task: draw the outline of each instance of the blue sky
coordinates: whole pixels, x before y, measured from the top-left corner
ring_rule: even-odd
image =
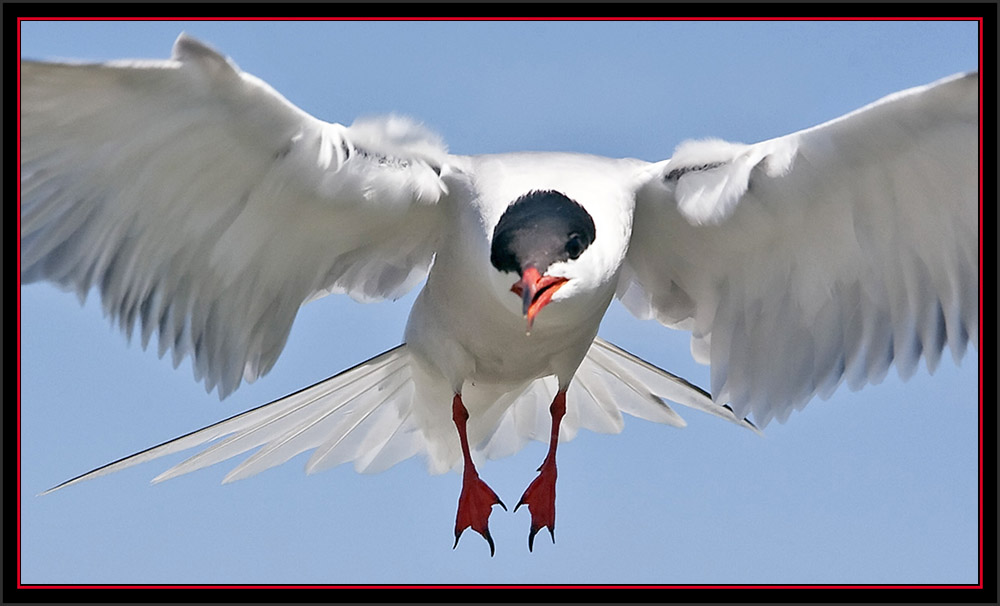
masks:
[[[976,583],[978,568],[978,351],[972,347],[958,366],[946,355],[933,377],[922,369],[905,384],[892,371],[882,384],[851,393],[844,386],[828,401],[815,401],[784,424],[771,423],[764,438],[696,411],[680,409],[689,426],[678,430],[628,417],[622,435],[582,433],[559,449],[556,545],[543,532],[527,552],[528,511],[495,512],[490,521],[497,556],[472,532],[452,551],[454,516],[461,480],[458,474],[431,476],[415,458],[377,475],[358,475],[348,466],[309,476],[302,471],[306,455],[247,480],[219,485],[231,462],[150,487],[148,481],[184,456],[169,457],[42,497],[35,495],[67,478],[309,385],[399,343],[413,293],[396,302],[363,305],[331,296],[302,307],[284,353],[271,373],[221,402],[194,381],[187,361],[177,369],[111,328],[93,294],[81,309],[75,296],[38,284],[21,288],[21,581],[27,583]],[[359,115],[395,112],[412,115],[442,135],[455,154],[563,149],[659,161],[684,139],[711,136],[750,143],[815,125],[895,91],[978,66],[976,22],[391,22],[159,22],[26,22],[21,25],[22,57],[100,60],[130,57],[166,57],[181,30],[211,43],[311,114],[347,124]],[[705,387],[709,370],[691,361],[687,334],[635,319],[614,303],[600,335]],[[539,442],[512,457],[480,465],[480,474],[508,504],[516,503],[545,454]]]

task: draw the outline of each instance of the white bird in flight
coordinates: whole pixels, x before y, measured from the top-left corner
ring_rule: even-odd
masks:
[[[392,116],[344,125],[319,121],[206,45],[182,33],[170,59],[81,64],[21,61],[21,282],[48,280],[84,296],[96,286],[105,310],[129,336],[138,328],[144,348],[156,331],[160,355],[171,349],[175,366],[190,355],[197,379],[222,396],[268,372],[281,352],[300,305],[330,293],[345,293],[362,301],[399,297],[426,278],[409,316],[402,345],[303,390],[68,480],[51,490],[225,437],[155,478],[159,482],[258,448],[224,478],[245,478],[309,450],[309,473],[351,461],[359,472],[377,472],[413,455],[423,455],[432,473],[463,469],[454,541],[470,526],[495,548],[487,526],[493,505],[506,506],[478,474],[475,461],[514,454],[530,439],[549,440],[548,454],[518,503],[530,510],[529,550],[540,528],[555,532],[556,447],[582,428],[618,433],[624,413],[678,427],[684,424],[667,401],[708,412],[754,430],[847,383],[852,390],[882,380],[893,361],[906,378],[922,356],[933,371],[946,344],[957,362],[978,335],[978,73],[961,74],[897,93],[822,125],[750,146],[709,139],[682,143],[672,158],[657,163],[566,153],[519,153],[477,156],[450,156],[439,138],[408,119]],[[690,332],[692,355],[711,367],[711,394],[595,336],[604,313],[616,296],[634,315]]]

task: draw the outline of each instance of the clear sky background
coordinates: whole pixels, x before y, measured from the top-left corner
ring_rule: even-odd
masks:
[[[184,457],[179,454],[41,497],[36,494],[74,475],[297,390],[399,344],[412,299],[365,305],[330,296],[302,308],[282,357],[271,373],[221,402],[195,382],[186,360],[177,370],[110,327],[95,292],[81,309],[75,297],[44,284],[21,288],[21,581],[35,583],[977,583],[978,351],[972,346],[959,366],[946,354],[933,377],[923,367],[905,384],[892,370],[883,383],[852,393],[844,386],[828,401],[815,401],[784,424],[769,424],[764,438],[705,414],[679,408],[689,425],[681,430],[628,417],[622,435],[582,433],[559,450],[556,544],[543,531],[527,552],[529,513],[496,510],[490,521],[497,556],[471,531],[451,550],[460,474],[430,476],[417,458],[377,475],[359,475],[347,465],[309,477],[302,469],[308,454],[247,480],[219,485],[234,461],[150,487],[149,480]],[[750,143],[813,126],[898,90],[978,67],[976,22],[700,22],[553,23],[179,22],[22,22],[23,57],[101,60],[130,57],[165,58],[181,30],[211,43],[308,112],[327,120],[349,123],[359,115],[396,112],[414,116],[442,135],[455,154],[557,149],[660,161],[685,139],[710,136]],[[615,302],[600,335],[705,387],[709,369],[691,361],[687,334],[635,319]],[[546,446],[537,442],[515,456],[479,466],[482,476],[511,507],[534,477]]]

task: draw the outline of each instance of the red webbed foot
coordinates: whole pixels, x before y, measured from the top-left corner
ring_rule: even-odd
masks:
[[[455,541],[453,548],[457,547],[460,536],[466,528],[471,528],[483,536],[490,546],[491,556],[495,554],[495,546],[488,527],[488,521],[493,505],[500,505],[504,510],[508,509],[492,489],[473,471],[472,473],[466,472],[463,478],[463,487],[459,499],[455,530]]]
[[[532,516],[528,540],[529,551],[533,550],[533,539],[540,529],[544,527],[548,529],[554,544],[555,504],[555,488],[557,475],[555,462],[547,459],[539,469],[539,474],[526,490],[514,510],[516,512],[521,505],[527,505]]]
[[[554,544],[555,504],[555,486],[557,477],[556,458],[560,422],[566,411],[566,391],[558,391],[549,409],[552,419],[549,449],[546,457],[538,470],[539,474],[526,490],[515,508],[515,512],[522,505],[527,505],[531,514],[531,523],[528,540],[529,551],[533,551],[533,540],[538,531],[543,527],[548,529]]]
[[[470,527],[484,537],[489,544],[492,558],[495,552],[495,546],[488,527],[488,522],[493,506],[499,504],[505,511],[507,508],[492,489],[480,479],[472,459],[467,436],[467,422],[470,415],[462,402],[460,394],[455,394],[453,401],[453,418],[460,440],[463,456],[464,466],[462,490],[459,499],[455,530],[455,542],[452,549],[457,547],[459,539],[464,530]]]

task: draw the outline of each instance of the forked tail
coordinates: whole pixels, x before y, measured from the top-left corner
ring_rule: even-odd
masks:
[[[411,456],[454,451],[431,447],[412,412],[414,396],[413,361],[406,345],[400,345],[341,373],[292,394],[98,468],[57,485],[42,494],[164,456],[223,439],[153,478],[155,483],[206,467],[260,447],[224,477],[223,483],[245,478],[280,464],[303,452],[314,451],[305,468],[310,473],[351,461],[358,472],[379,472]],[[709,413],[760,433],[750,421],[737,418],[728,406],[714,403],[707,392],[597,337],[581,365],[567,394],[567,413],[561,425],[560,442],[569,441],[581,427],[603,433],[619,433],[625,425],[621,413],[682,428],[686,423],[668,404],[666,400]],[[549,377],[532,382],[497,401],[500,412],[489,435],[473,447],[477,454],[493,459],[512,454],[531,440],[547,441],[549,429],[547,408],[556,390],[555,378]],[[456,466],[458,461],[432,461],[430,467],[442,471]]]

